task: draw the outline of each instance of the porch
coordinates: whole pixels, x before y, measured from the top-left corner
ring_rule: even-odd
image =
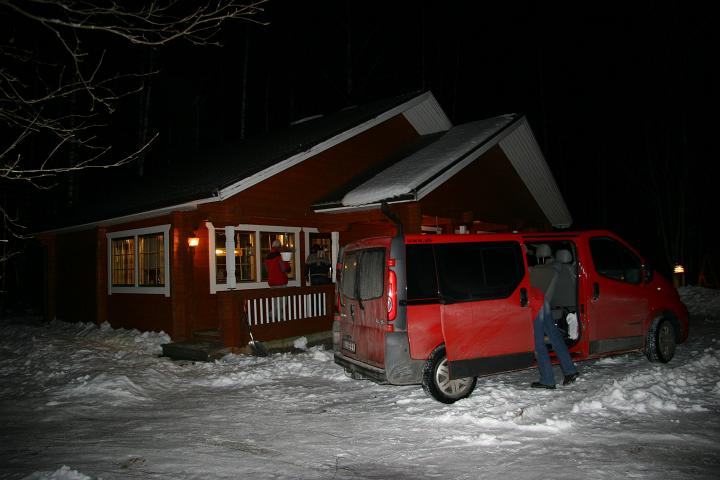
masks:
[[[334,309],[335,285],[274,288],[247,290],[234,290],[218,292],[218,329],[193,332],[193,339],[163,345],[163,355],[171,358],[201,361],[210,361],[230,352],[246,353],[251,331],[255,340],[263,343],[271,351],[293,351],[293,340],[301,336],[307,337],[308,345],[327,344],[330,340]]]

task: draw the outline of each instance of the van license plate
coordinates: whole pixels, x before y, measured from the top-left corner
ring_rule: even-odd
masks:
[[[356,351],[356,346],[355,342],[352,341],[347,339],[343,339],[342,344],[343,349],[347,350],[353,353],[357,352]]]

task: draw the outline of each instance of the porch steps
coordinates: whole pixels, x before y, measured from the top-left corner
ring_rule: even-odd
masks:
[[[229,353],[230,349],[223,347],[222,343],[218,341],[198,340],[194,339],[164,344],[162,346],[162,356],[168,357],[174,360],[184,360],[210,362],[220,358]]]
[[[193,339],[197,340],[201,340],[215,342],[221,342],[221,331],[218,329],[207,329],[203,330],[199,330],[193,331],[192,336],[193,334]]]

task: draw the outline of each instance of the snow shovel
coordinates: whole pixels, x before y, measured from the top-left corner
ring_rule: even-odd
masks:
[[[251,340],[249,343],[253,356],[263,357],[267,357],[268,353],[267,349],[264,344],[255,340],[251,331],[249,325],[248,326]]]
[[[246,322],[251,340],[249,344],[251,351],[254,356],[262,357],[266,357],[268,354],[267,348],[262,343],[255,340],[252,331],[251,327],[250,322],[247,317],[247,312],[244,307],[244,310]]]

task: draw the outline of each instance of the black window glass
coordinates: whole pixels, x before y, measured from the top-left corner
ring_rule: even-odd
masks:
[[[380,297],[384,293],[385,261],[385,250],[381,248],[347,252],[344,258],[341,284],[340,288],[343,295],[348,298],[355,299],[368,300]]]
[[[606,237],[595,237],[590,240],[590,248],[594,266],[599,275],[617,280],[635,284],[640,283],[642,277],[641,273],[642,271],[641,260],[634,254],[624,246],[613,239]]]
[[[359,261],[360,252],[356,251],[352,252],[345,253],[342,269],[341,286],[342,295],[348,298],[355,298],[356,294],[355,284],[356,280],[356,274]]]
[[[361,300],[368,300],[380,297],[384,291],[385,267],[385,249],[372,249],[370,250],[365,250],[360,258],[360,263],[358,271],[358,290]]]
[[[511,295],[525,274],[520,245],[514,242],[494,242],[492,243],[468,243],[440,244],[435,246],[440,292],[445,300],[455,301],[504,298]]]
[[[520,269],[517,256],[517,250],[510,245],[508,246],[500,246],[487,248],[483,252],[483,260],[485,279],[486,285],[503,287],[514,286],[517,282]]]
[[[438,295],[438,289],[432,245],[408,245],[406,252],[406,256],[407,298],[409,302],[419,302],[436,300]]]

